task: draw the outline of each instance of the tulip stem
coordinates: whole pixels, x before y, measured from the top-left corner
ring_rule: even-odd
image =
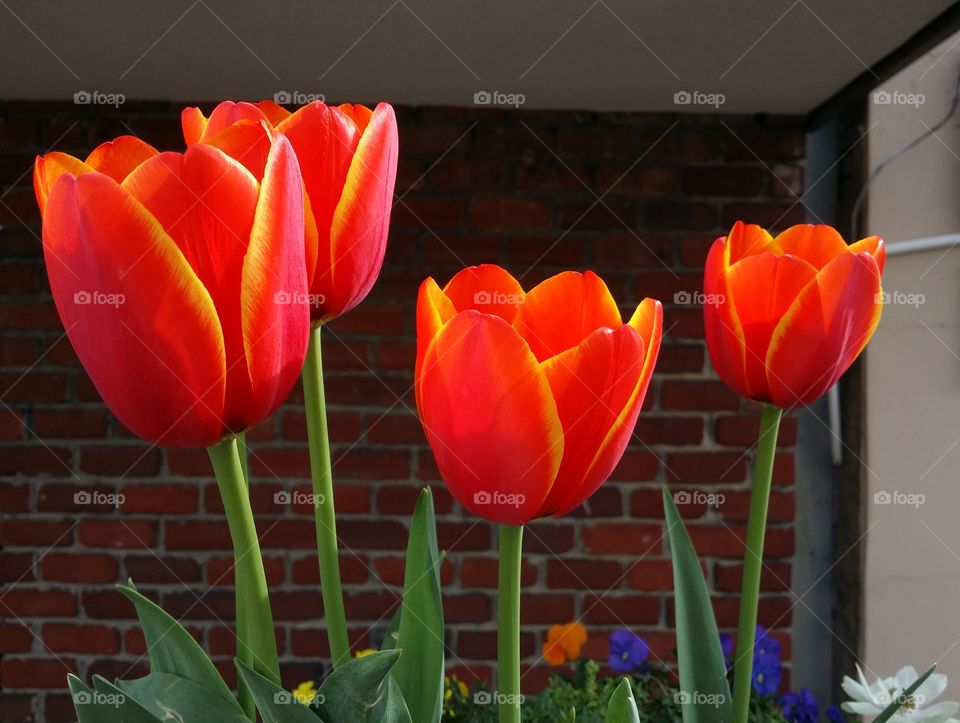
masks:
[[[277,684],[280,680],[276,640],[261,552],[236,438],[231,437],[208,449],[222,499],[234,548],[235,590],[237,609],[237,658]],[[251,720],[255,720],[255,710],[249,693],[242,684],[238,688],[241,705]]]
[[[498,675],[497,698],[499,713],[499,723],[520,723],[521,717],[519,636],[520,616],[520,591],[523,527],[502,524],[500,528],[499,539],[498,641]]]
[[[317,326],[311,329],[309,346],[302,374],[313,488],[319,567],[325,620],[332,661],[335,668],[351,659],[340,574],[330,453],[321,354],[321,327]]]
[[[743,574],[734,680],[733,709],[733,723],[747,723],[752,683],[754,651],[760,581],[762,569],[764,539],[778,431],[782,413],[780,408],[765,404],[761,415],[760,430],[754,467],[753,485],[750,504]]]

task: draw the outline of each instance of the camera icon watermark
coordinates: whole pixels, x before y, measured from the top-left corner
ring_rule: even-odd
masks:
[[[478,691],[474,693],[473,702],[476,705],[506,705],[523,704],[525,700],[524,694],[503,694],[496,691],[491,692],[485,691]]]
[[[473,501],[476,506],[511,506],[517,509],[525,503],[526,497],[521,493],[505,493],[498,491],[476,491],[473,496]]]
[[[682,706],[687,705],[710,706],[718,708],[726,702],[726,696],[721,693],[706,693],[699,691],[690,691],[680,690],[675,692],[674,697],[675,704]]]
[[[499,91],[491,91],[481,90],[474,93],[473,102],[477,105],[511,107],[518,108],[525,103],[525,95],[520,93],[506,93]]]
[[[73,94],[73,102],[77,105],[109,105],[117,108],[125,103],[125,95],[120,93],[107,93],[95,90],[93,91],[80,90]]]
[[[308,93],[296,90],[292,91],[281,90],[274,93],[274,102],[280,105],[306,105],[317,101],[325,103],[325,95],[321,93]]]
[[[878,490],[873,495],[873,504],[880,505],[909,506],[916,509],[925,504],[926,498],[923,493],[908,493],[897,491]]]
[[[725,295],[713,293],[708,294],[698,291],[691,292],[687,291],[681,291],[674,294],[674,304],[681,305],[691,305],[719,307],[726,302]]]
[[[722,493],[706,493],[696,490],[692,492],[686,491],[679,491],[673,494],[674,503],[678,506],[694,504],[699,505],[706,505],[718,509],[725,503],[725,495]]]
[[[695,90],[693,91],[682,90],[675,93],[673,97],[673,101],[675,105],[711,106],[717,108],[725,104],[726,98],[724,94],[720,93],[707,93]]]
[[[872,99],[874,104],[879,105],[903,105],[912,106],[916,108],[925,103],[926,99],[924,94],[920,93],[906,93],[899,91],[891,91],[881,90],[873,93]]]
[[[274,303],[277,305],[285,305],[306,304],[312,307],[317,307],[323,305],[326,300],[324,294],[318,294],[298,292],[278,291],[274,293]]]
[[[291,491],[284,490],[276,492],[273,497],[274,504],[279,505],[308,505],[316,508],[322,506],[325,502],[325,494],[306,493],[297,490]]]
[[[275,705],[290,705],[295,704],[302,705],[323,704],[325,701],[325,696],[321,693],[316,693],[307,701],[307,696],[289,691],[282,690],[276,692],[273,697],[273,701]]]
[[[81,506],[96,505],[96,506],[109,505],[118,508],[124,504],[125,500],[125,495],[121,493],[106,493],[99,491],[91,491],[81,490],[74,493],[73,500],[75,505]]]
[[[525,302],[525,293],[509,294],[499,291],[491,291],[483,290],[475,292],[473,300],[475,305],[479,306],[492,305],[509,305],[517,307],[521,305]]]
[[[98,291],[91,291],[81,290],[74,293],[73,299],[73,303],[77,305],[96,305],[111,306],[117,308],[125,303],[125,295],[121,293],[106,293]]]
[[[911,306],[918,308],[925,303],[925,295],[921,293],[908,293],[897,291],[885,291],[877,292],[874,299],[875,303],[879,303],[885,305],[894,305]]]
[[[121,693],[104,693],[97,691],[78,691],[72,695],[72,700],[75,706],[91,705],[106,706],[110,706],[118,708],[124,704],[126,700],[126,696]]]

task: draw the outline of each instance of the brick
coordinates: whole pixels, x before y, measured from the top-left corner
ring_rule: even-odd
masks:
[[[72,617],[76,612],[76,599],[72,591],[61,588],[36,588],[19,585],[5,591],[3,596],[0,600],[0,614],[11,614],[20,617]]]
[[[671,560],[647,559],[641,559],[628,564],[628,581],[631,588],[647,591],[669,591],[673,589],[673,572]]]
[[[715,381],[681,381],[664,381],[660,390],[660,405],[665,410],[690,411],[712,411],[733,410],[739,408],[740,400],[739,396],[721,382]]]
[[[487,588],[496,589],[498,585],[498,577],[499,563],[497,558],[493,556],[486,557],[463,557],[460,562],[460,583],[465,588]],[[525,587],[535,584],[538,578],[538,572],[537,567],[525,559],[521,565],[521,585]]]
[[[714,424],[714,437],[718,443],[727,446],[750,447],[756,444],[759,437],[760,420],[758,415],[726,415],[717,417]],[[777,443],[779,447],[790,447],[796,443],[796,417],[787,416],[783,418],[778,435]]]
[[[26,446],[4,447],[3,453],[0,457],[0,475],[36,475],[43,474],[66,475],[71,474],[69,449],[63,447],[41,446]]]
[[[589,552],[597,554],[625,553],[644,554],[652,554],[660,551],[663,531],[660,525],[656,524],[627,522],[623,523],[604,522],[585,526],[581,534],[584,546]]]
[[[31,426],[34,432],[43,439],[76,438],[86,439],[102,437],[106,435],[107,417],[105,410],[75,410],[59,409],[55,411],[49,410],[36,410],[33,415]]]
[[[16,553],[6,552],[0,554],[0,582],[17,584],[23,581],[32,581],[36,579],[36,567],[33,552]]]
[[[647,224],[651,229],[659,231],[676,230],[704,230],[714,228],[718,225],[718,215],[714,206],[704,203],[684,201],[663,200],[648,203],[645,208],[644,217]]]
[[[124,578],[130,578],[136,583],[171,583],[196,582],[200,580],[201,574],[201,565],[196,559],[185,557],[158,556],[153,554],[147,555],[126,555],[123,559]],[[169,532],[168,534],[168,549],[169,547]]]
[[[57,653],[63,652],[74,653],[107,654],[117,653],[120,649],[120,638],[117,630],[103,625],[88,625],[49,623],[43,625],[42,635],[45,646],[50,650]]]
[[[560,624],[568,622],[574,619],[574,596],[570,593],[528,593],[521,596],[520,610],[521,624],[525,625],[538,624]]]
[[[650,481],[656,478],[661,462],[657,455],[650,451],[640,451],[628,449],[610,476],[610,480],[631,482],[640,481]]]
[[[138,477],[155,475],[159,472],[160,450],[156,448],[140,447],[94,447],[81,450],[80,466],[82,471],[92,474],[103,476]]]
[[[0,623],[0,653],[6,655],[12,653],[29,653],[33,644],[34,637],[30,629],[23,624],[15,622],[8,623]]]
[[[622,594],[607,593],[601,596],[589,594],[584,597],[582,618],[586,624],[615,624],[623,626],[632,625],[655,625],[660,621],[662,604],[660,598],[654,595]]]
[[[129,549],[152,548],[156,541],[156,525],[152,522],[133,520],[128,521],[118,520],[85,519],[80,522],[78,529],[78,539],[84,546],[94,548],[125,548]]]
[[[359,583],[365,582],[369,577],[370,572],[368,559],[366,555],[359,555],[347,551],[339,556],[341,579],[344,584]],[[317,558],[315,554],[294,561],[292,565],[292,581],[299,584],[311,584],[316,585],[320,584],[319,570]]]
[[[79,554],[51,552],[43,556],[40,561],[40,568],[44,580],[51,581],[97,583],[105,583],[118,581],[118,564],[115,557],[105,554]]]
[[[620,562],[605,560],[577,559],[568,557],[563,559],[547,560],[547,581],[548,588],[575,589],[608,589],[619,584],[622,574]]]
[[[697,166],[686,168],[683,173],[682,189],[685,194],[692,196],[718,196],[722,197],[741,196],[758,196],[766,185],[767,170],[759,166],[728,166]]]
[[[761,571],[761,591],[789,591],[791,580],[791,566],[787,563],[765,563]],[[717,563],[714,568],[715,572],[715,584],[718,591],[740,592],[742,586],[743,572],[743,564],[737,564]]]
[[[7,546],[68,546],[72,544],[75,524],[66,521],[56,520],[18,519],[12,518],[0,521],[0,544]]]
[[[5,657],[0,675],[0,685],[7,689],[32,688],[62,688],[67,674],[77,670],[76,663],[72,658],[37,659]]]
[[[124,486],[121,491],[124,498],[121,507],[123,513],[186,514],[196,512],[198,508],[198,490],[196,485],[191,483],[183,484],[151,484],[137,483]]]
[[[745,455],[739,453],[715,452],[675,452],[667,455],[666,464],[667,478],[670,482],[706,484],[727,484],[740,482],[746,480],[747,460]]]
[[[472,227],[480,229],[500,229],[504,228],[521,229],[550,229],[551,217],[549,205],[542,201],[497,197],[474,197],[470,203],[468,211],[468,222]]]

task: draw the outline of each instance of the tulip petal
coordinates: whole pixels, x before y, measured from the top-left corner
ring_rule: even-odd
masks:
[[[243,261],[249,241],[259,194],[258,184],[251,174],[238,162],[212,146],[199,144],[188,148],[185,154],[163,153],[143,163],[124,181],[123,186],[133,197],[141,201],[175,241],[214,301],[222,325],[227,362],[228,392],[225,416],[228,427],[235,431],[244,430],[248,424],[252,398],[241,327],[240,298]]]
[[[745,350],[744,362],[745,367],[746,397],[764,398],[767,392],[766,360],[771,338],[778,323],[805,287],[814,281],[818,270],[801,258],[791,255],[781,256],[766,252],[741,259],[728,270],[725,278],[727,296],[717,303],[734,303]]]
[[[619,460],[632,432],[640,405],[632,405],[625,420],[621,420],[641,377],[644,364],[644,341],[632,326],[623,325],[614,330],[604,327],[596,330],[577,346],[549,358],[542,365],[555,399],[564,435],[564,455],[553,486],[538,515],[563,514],[578,506],[604,482]]]
[[[485,264],[465,268],[458,272],[444,287],[444,292],[458,311],[473,309],[481,312],[499,316],[509,323],[513,323],[519,307],[526,299],[521,285],[511,274],[501,267],[493,264]]]
[[[385,253],[392,206],[398,156],[398,141],[395,115],[391,105],[381,103],[375,111],[358,144],[333,217],[330,240],[330,282],[333,298],[327,300],[321,314],[323,318],[333,318],[351,309],[366,297],[378,277]]]
[[[746,256],[762,253],[768,250],[773,243],[773,239],[767,231],[758,225],[750,224],[745,224],[741,221],[737,221],[726,238],[725,242],[726,256],[726,265],[730,266]]]
[[[216,147],[232,158],[240,162],[259,182],[263,177],[264,169],[271,147],[270,133],[262,120],[241,120],[213,134],[205,134],[203,143]]]
[[[181,113],[181,123],[185,144],[189,146],[200,142],[204,130],[207,124],[207,119],[199,108],[195,107],[187,107]]]
[[[47,200],[57,180],[65,174],[78,175],[91,172],[95,170],[79,159],[61,152],[51,152],[35,158],[34,173],[33,179],[35,194],[42,217],[43,216]]]
[[[148,159],[159,153],[155,148],[134,136],[124,135],[98,146],[86,159],[87,165],[121,183],[135,168]]]
[[[553,482],[564,453],[563,432],[548,380],[527,345],[511,326],[498,317],[469,311],[460,313],[444,326],[427,350],[421,370],[421,421],[443,479],[455,498],[472,513],[498,523],[523,524],[537,513]]]
[[[338,109],[350,118],[354,122],[361,134],[365,132],[374,112],[369,108],[360,104],[355,104],[345,103],[338,106]]]
[[[74,349],[107,405],[125,426],[148,441],[173,446],[206,446],[216,443],[224,433],[222,417],[225,391],[225,359],[221,331],[213,301],[175,244],[148,211],[105,174],[90,173],[65,177],[51,190],[43,225],[44,251],[53,297]],[[115,304],[103,303],[95,295],[114,295]]]
[[[886,255],[885,245],[881,238],[876,236],[870,236],[850,245],[847,250],[851,253],[868,253],[872,255],[877,262],[880,273],[884,270]]]
[[[243,339],[253,392],[252,420],[268,417],[287,396],[299,376],[306,355],[310,325],[310,312],[307,300],[307,276],[304,258],[304,220],[303,187],[296,156],[288,140],[277,133],[267,162],[249,244],[243,263],[243,280],[241,291]]]
[[[276,126],[288,138],[297,154],[317,233],[317,259],[310,289],[312,294],[323,296],[325,301],[333,299],[331,232],[334,214],[341,195],[360,136],[355,124],[343,113],[316,101],[300,108]],[[314,309],[314,317],[321,313],[321,309]]]
[[[808,404],[826,392],[842,375],[863,349],[878,324],[882,308],[879,267],[872,255],[843,253],[820,270],[815,280],[801,292],[774,331],[766,358],[767,373],[771,402],[781,408],[788,409]]]
[[[265,100],[256,103],[257,107],[263,114],[272,127],[276,126],[291,115],[289,111],[273,101]]]
[[[818,269],[822,268],[833,259],[843,253],[847,252],[847,246],[841,235],[833,228],[827,225],[798,224],[787,229],[781,233],[774,239],[774,243],[781,253],[794,255],[803,259]]]
[[[418,293],[416,319],[417,355],[415,366],[415,394],[419,411],[420,409],[420,373],[423,361],[428,347],[446,323],[456,315],[457,311],[453,304],[443,291],[438,286],[432,277],[428,277],[421,285]]]
[[[513,325],[527,341],[538,360],[542,361],[578,345],[599,327],[618,328],[623,322],[616,304],[605,284],[597,275],[590,271],[583,273],[568,271],[556,275],[546,280],[527,293],[523,304],[519,308]]]
[[[263,111],[255,104],[244,102],[223,101],[215,107],[205,125],[199,141],[204,143],[225,129],[240,121],[251,121],[255,124],[262,122],[269,122]]]
[[[713,367],[721,380],[741,395],[748,396],[750,391],[746,376],[745,350],[743,332],[734,303],[726,303],[732,299],[727,278],[729,266],[727,260],[731,255],[728,246],[730,236],[717,239],[711,247],[705,264],[704,279],[704,296],[718,303],[703,304],[706,343]]]

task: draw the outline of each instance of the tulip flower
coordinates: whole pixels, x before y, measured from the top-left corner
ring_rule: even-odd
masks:
[[[373,111],[361,105],[329,106],[318,100],[291,113],[275,103],[264,101],[257,104],[225,102],[219,104],[207,119],[198,108],[186,108],[181,117],[186,144],[202,143],[218,146],[239,159],[254,172],[266,160],[266,126],[286,135],[298,157],[307,194],[306,225],[306,256],[312,303],[311,314],[315,324],[329,321],[352,309],[366,297],[379,274],[384,256],[396,173],[398,147],[396,119],[391,105],[382,102]]]
[[[187,145],[209,144],[229,152],[254,172],[264,164],[270,129],[286,136],[296,153],[303,176],[305,216],[304,237],[312,328],[306,362],[303,368],[304,396],[314,493],[322,501],[315,510],[319,562],[327,632],[334,666],[350,660],[350,651],[340,579],[335,511],[322,374],[320,332],[323,324],[352,309],[365,298],[377,278],[384,258],[396,171],[398,146],[396,120],[391,106],[383,102],[372,111],[361,105],[344,104],[335,108],[317,100],[291,113],[270,100],[255,104],[222,102],[206,118],[197,107],[182,111],[183,132]]]
[[[754,670],[754,645],[764,538],[777,434],[783,410],[808,405],[832,387],[862,351],[878,325],[882,307],[881,275],[885,258],[884,243],[877,237],[868,237],[850,245],[830,226],[796,225],[774,237],[760,227],[737,222],[727,236],[717,239],[709,251],[704,274],[704,314],[707,346],[714,366],[722,381],[743,396],[763,403],[748,521],[737,643],[732,711],[732,723],[746,723]],[[693,663],[680,659],[681,668]]]
[[[417,356],[415,387],[420,417],[442,477],[454,496],[467,510],[490,521],[518,525],[539,517],[566,514],[581,504],[605,481],[621,457],[634,427],[659,351],[662,322],[661,304],[645,298],[626,325],[604,282],[593,273],[562,272],[525,293],[518,282],[501,267],[486,265],[461,270],[442,290],[431,277],[421,284],[417,312]]]
[[[808,405],[832,387],[866,345],[879,322],[882,307],[880,277],[886,257],[883,242],[875,235],[849,245],[830,226],[796,225],[774,237],[760,227],[737,222],[728,236],[716,240],[708,255],[704,278],[706,340],[710,356],[720,378],[740,395],[786,409]]]
[[[210,145],[195,145],[183,153],[161,153],[133,137],[122,137],[99,147],[84,161],[56,151],[36,160],[34,182],[43,222],[43,247],[53,299],[76,353],[110,410],[133,432],[156,445],[208,447],[222,495],[236,556],[238,658],[278,681],[277,652],[264,572],[236,437],[271,414],[294,386],[305,357],[310,327],[304,249],[303,185],[294,151],[285,136],[272,133],[262,169],[257,175],[226,153]],[[253,700],[241,685],[241,701],[248,715],[253,715]]]
[[[294,384],[306,353],[308,326],[303,243],[302,187],[296,160],[288,140],[276,134],[261,178],[256,176],[220,150],[202,145],[183,153],[161,153],[129,135],[98,147],[85,161],[55,151],[35,161],[35,189],[43,220],[43,246],[53,298],[74,349],[105,402],[124,425],[147,441],[168,446],[209,446],[259,423],[277,408]]]
[[[417,351],[415,393],[421,422],[443,479],[453,495],[470,512],[500,524],[498,604],[498,664],[499,720],[503,723],[520,723],[519,623],[522,525],[538,517],[564,515],[580,505],[605,481],[621,457],[635,425],[659,351],[663,312],[659,301],[644,299],[626,324],[605,284],[594,273],[563,272],[526,291],[507,271],[493,264],[462,269],[442,290],[431,277],[421,284],[417,307]],[[557,648],[550,644],[543,652],[556,660]]]

